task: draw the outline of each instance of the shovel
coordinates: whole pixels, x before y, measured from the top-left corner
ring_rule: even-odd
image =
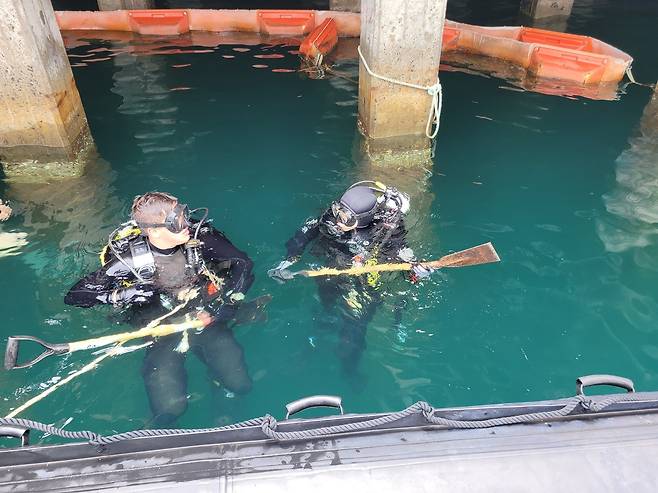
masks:
[[[297,276],[308,277],[345,275],[359,275],[379,272],[402,271],[407,271],[412,269],[414,265],[419,265],[424,267],[433,269],[463,267],[490,263],[501,261],[491,242],[488,243],[450,254],[444,256],[436,260],[420,262],[414,264],[410,263],[387,263],[354,267],[346,269],[324,268],[313,270],[303,270],[295,272],[286,271],[286,270],[280,272],[282,279],[287,280],[291,279]]]

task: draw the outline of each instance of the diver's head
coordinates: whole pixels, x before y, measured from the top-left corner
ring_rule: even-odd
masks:
[[[354,229],[367,227],[373,222],[377,207],[377,197],[374,191],[370,187],[362,185],[357,185],[349,188],[341,197],[339,201],[332,203],[331,210],[337,226],[341,231],[346,232]]]
[[[161,192],[149,192],[134,199],[132,207],[132,218],[144,232],[147,236],[151,244],[158,248],[165,249],[181,245],[187,242],[190,238],[190,222],[189,217],[190,213],[187,205],[179,203],[177,197]]]

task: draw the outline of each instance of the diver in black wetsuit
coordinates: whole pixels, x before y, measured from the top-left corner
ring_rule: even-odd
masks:
[[[190,348],[207,367],[211,378],[234,393],[244,394],[251,389],[252,383],[247,371],[241,346],[237,343],[227,322],[233,319],[240,302],[253,282],[252,262],[246,254],[238,249],[220,232],[204,222],[208,210],[200,221],[190,220],[190,210],[173,196],[159,192],[150,192],[135,199],[132,209],[132,221],[126,223],[112,233],[108,246],[101,256],[104,266],[78,281],[65,296],[65,303],[87,308],[99,304],[110,304],[127,309],[130,324],[141,327],[179,305],[185,297],[192,298],[182,311],[167,319],[165,323],[181,322],[182,316],[197,318],[207,324],[202,331],[189,331],[188,335],[174,334],[157,339],[147,348],[142,371],[156,427],[168,426],[184,413],[187,406],[186,389],[187,377],[184,367],[186,349]]]
[[[310,252],[315,257],[321,259],[324,267],[344,269],[356,266],[395,262],[415,262],[414,252],[407,246],[403,216],[409,211],[409,200],[406,195],[379,182],[365,181],[353,185],[318,218],[309,218],[286,244],[287,258],[267,273],[276,280],[283,281],[292,278],[286,270],[299,260],[307,246],[313,242]],[[324,308],[329,312],[338,306],[341,320],[339,354],[344,370],[350,372],[355,370],[365,346],[366,328],[382,301],[382,289],[383,277],[392,277],[394,273],[373,273],[359,276],[348,275],[317,277],[319,295]],[[419,265],[413,265],[412,281],[429,276],[432,271]],[[396,323],[400,323],[402,306],[399,302],[395,311]]]

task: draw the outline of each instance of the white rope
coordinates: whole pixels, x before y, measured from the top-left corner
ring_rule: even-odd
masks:
[[[5,418],[12,418],[24,411],[70,381],[87,372],[97,367],[100,362],[109,357],[119,354],[121,347],[125,342],[120,342],[109,350],[80,369],[70,374],[66,377],[29,400],[6,415]]]
[[[631,65],[629,65],[626,70],[626,74],[630,82],[630,83],[654,89],[656,88],[656,85],[649,84],[645,83],[640,83],[636,81],[633,74],[631,69]]]
[[[631,66],[629,65],[626,70],[626,74],[629,79],[631,83],[637,84],[637,83],[633,75],[631,68]]]
[[[377,74],[371,70],[362,53],[360,46],[358,46],[357,50],[367,72],[372,76],[376,78],[387,82],[425,91],[432,97],[432,102],[429,111],[428,119],[426,127],[426,136],[430,139],[434,140],[438,134],[440,122],[440,116],[442,109],[442,88],[438,76],[436,84],[429,86],[424,86],[395,79]],[[433,132],[432,125],[435,125]]]

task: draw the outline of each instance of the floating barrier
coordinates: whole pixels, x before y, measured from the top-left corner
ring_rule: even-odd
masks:
[[[173,35],[182,34],[191,31],[230,32],[248,32],[272,35],[295,36],[304,35],[309,33],[329,18],[334,20],[338,36],[347,37],[358,37],[360,33],[360,18],[358,14],[342,12],[299,10],[242,10],[167,9],[163,10],[73,11],[55,11],[57,21],[61,30],[97,30],[130,32],[153,35]]]
[[[317,61],[321,61],[323,57],[332,51],[335,47],[338,41],[338,33],[335,21],[331,18],[326,20],[316,28],[304,39],[299,48],[300,54],[310,60]]]
[[[524,27],[482,27],[446,21],[444,29],[442,53],[459,52],[489,57],[510,62],[519,67],[526,69],[529,75],[539,78],[561,80],[583,84],[616,83],[622,80],[633,60],[631,56],[616,48],[591,37]]]
[[[319,55],[326,56],[336,45],[338,37],[358,37],[360,33],[360,14],[345,12],[301,10],[222,10],[177,9],[173,10],[160,10],[84,12],[62,11],[55,13],[61,30],[94,30],[130,32],[146,35],[174,35],[200,31],[220,33],[243,32],[292,37],[308,36],[301,42],[300,54],[308,59],[318,59]],[[541,80],[563,81],[592,87],[601,84],[612,84],[620,82],[629,69],[633,60],[631,56],[601,41],[591,37],[524,27],[483,27],[446,21],[442,37],[442,61],[449,61],[453,56],[474,57],[470,67],[479,70],[477,56],[508,62],[525,71],[528,76]]]

